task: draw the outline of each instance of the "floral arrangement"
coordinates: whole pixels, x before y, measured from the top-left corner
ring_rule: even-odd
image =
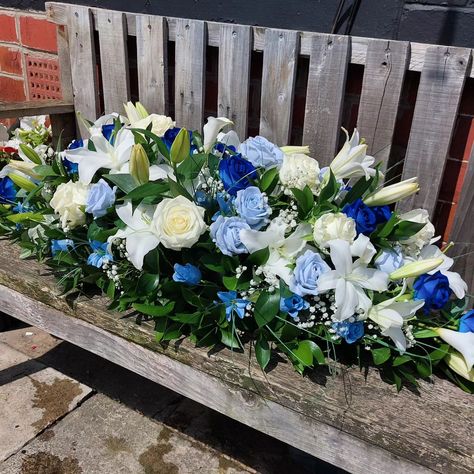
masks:
[[[392,205],[418,191],[416,178],[392,184],[384,179],[357,130],[349,137],[328,168],[321,168],[305,146],[279,147],[260,136],[241,142],[235,131],[222,132],[233,125],[227,118],[209,118],[201,133],[180,128],[168,117],[148,113],[141,104],[126,104],[126,116],[111,114],[89,123],[90,139],[73,141],[64,151],[40,154],[35,143],[21,145],[21,151],[3,167],[0,183],[0,222],[2,231],[22,247],[22,258],[37,257],[55,270],[64,292],[79,291],[89,292],[95,285],[111,299],[111,310],[133,310],[154,321],[157,340],[163,343],[186,336],[199,346],[211,347],[222,344],[237,352],[248,344],[263,370],[267,369],[273,350],[285,355],[298,372],[338,359],[363,366],[375,365],[399,390],[404,383],[416,384],[418,377],[428,378],[436,367],[466,391],[474,392],[474,311],[466,312],[466,283],[452,270],[453,260],[447,254],[451,245],[439,249],[427,212],[421,208],[400,214]]]

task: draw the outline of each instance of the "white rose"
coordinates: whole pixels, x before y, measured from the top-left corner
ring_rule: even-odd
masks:
[[[313,237],[316,244],[321,248],[329,248],[329,240],[340,239],[353,243],[356,237],[356,225],[354,220],[342,213],[327,213],[318,218],[314,224],[313,233]]]
[[[404,253],[409,256],[415,256],[419,254],[420,250],[431,242],[435,234],[435,229],[429,218],[429,214],[427,210],[423,209],[414,209],[399,216],[401,220],[426,224],[420,231],[407,239],[402,240],[400,243],[403,245]]]
[[[162,115],[152,114],[134,123],[132,128],[147,129],[151,122],[152,125],[151,132],[160,137],[163,137],[167,130],[175,127],[175,122],[169,117]]]
[[[283,163],[279,172],[280,183],[287,188],[293,188],[302,189],[307,185],[315,195],[319,194],[320,186],[320,182],[319,175],[320,171],[318,163],[316,160],[302,153],[296,153],[292,154],[284,154]]]
[[[159,203],[154,214],[154,224],[156,231],[161,243],[167,248],[174,250],[179,250],[183,248],[190,248],[198,241],[200,236],[206,231],[207,227],[204,221],[204,217],[205,209],[188,200],[183,196],[179,196],[172,199],[166,198]]]
[[[89,186],[82,183],[69,181],[69,182],[60,184],[56,190],[50,202],[51,206],[54,210],[60,216],[61,224],[63,228],[69,227],[70,229],[86,223],[86,217],[84,211],[86,204],[89,190]]]

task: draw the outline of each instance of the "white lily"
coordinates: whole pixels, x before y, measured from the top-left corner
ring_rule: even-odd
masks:
[[[124,106],[125,111],[131,125],[134,126],[134,124],[142,119],[146,118],[149,114],[143,105],[139,101],[134,104],[129,100]]]
[[[117,239],[126,239],[126,249],[129,256],[129,259],[138,270],[142,269],[145,255],[150,251],[157,247],[160,241],[153,223],[156,206],[140,204],[133,212],[132,202],[128,201],[122,205],[116,207],[116,211],[119,218],[128,226],[124,229],[119,229],[116,234],[108,238],[109,248],[109,253],[112,242]]]
[[[462,354],[466,363],[467,367],[469,371],[473,368],[474,362],[474,332],[460,332],[444,328],[436,328],[432,330],[439,335],[442,339],[452,347]]]
[[[419,191],[419,185],[417,181],[417,177],[413,177],[405,180],[382,188],[372,193],[363,199],[364,203],[369,206],[375,206],[388,205],[399,201]]]
[[[233,146],[237,151],[241,143],[239,138],[237,134],[234,130],[230,130],[229,132],[224,133],[220,132],[217,136],[217,141],[224,144],[228,147]]]
[[[398,350],[402,353],[406,351],[406,340],[405,335],[402,329],[405,320],[409,319],[414,316],[416,312],[424,305],[424,300],[414,301],[396,301],[397,297],[379,303],[371,307],[368,312],[367,317],[376,323],[380,327],[382,335],[390,337]]]
[[[449,367],[455,372],[462,377],[474,383],[474,367],[469,370],[467,366],[463,356],[458,352],[453,350],[449,350],[451,351],[445,356],[444,360]]]
[[[321,275],[318,282],[318,287],[320,292],[324,292],[335,289],[335,301],[337,308],[334,315],[337,321],[343,321],[353,316],[359,308],[366,313],[372,305],[371,301],[364,292],[364,289],[369,289],[377,291],[383,291],[387,289],[388,281],[388,275],[382,271],[368,268],[361,257],[353,263],[350,245],[347,241],[338,239],[329,242],[330,252],[331,259],[334,265],[335,269]]]
[[[363,234],[359,234],[356,240],[350,245],[351,253],[353,257],[359,257],[360,261],[368,265],[377,252],[375,248],[368,237]]]
[[[101,168],[109,169],[111,173],[125,173],[124,165],[128,165],[130,158],[132,148],[134,144],[134,138],[132,132],[125,128],[121,128],[117,134],[112,145],[101,133],[93,136],[90,139],[94,144],[96,151],[91,151],[85,148],[79,148],[65,151],[65,156],[70,161],[78,164],[79,179],[85,184],[89,184],[97,171]]]
[[[107,114],[100,117],[89,127],[89,132],[91,136],[102,135],[102,126],[112,124],[118,119],[122,123],[127,125],[129,122],[126,117],[114,112],[114,113]]]
[[[375,169],[371,168],[375,161],[374,157],[366,155],[367,149],[367,144],[360,144],[359,134],[356,128],[351,138],[349,138],[348,132],[343,127],[343,130],[347,137],[344,145],[329,166],[333,173],[336,179],[355,178],[365,176],[367,180],[371,176],[375,175]]]
[[[223,117],[209,117],[206,123],[203,128],[203,140],[204,150],[207,154],[211,149],[215,142],[220,131],[225,127],[229,125],[233,125],[233,122],[227,118]]]

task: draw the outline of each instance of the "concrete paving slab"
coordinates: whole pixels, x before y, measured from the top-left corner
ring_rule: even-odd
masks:
[[[39,329],[34,327],[27,327],[8,331],[0,332],[0,342],[8,345],[18,351],[26,355],[30,358],[36,358],[43,355],[62,343],[62,341]]]
[[[145,474],[189,474],[193,473],[220,474],[254,473],[255,471],[180,433],[148,418],[101,394],[97,394],[85,401],[82,405],[27,445],[23,450],[10,458],[0,466],[0,471],[4,474],[83,474],[106,474],[110,473]]]

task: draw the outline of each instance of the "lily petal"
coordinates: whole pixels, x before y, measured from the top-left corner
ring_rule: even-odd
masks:
[[[432,330],[437,333],[440,337],[452,347],[462,354],[465,360],[468,370],[471,370],[474,364],[474,332],[467,332],[463,333],[444,328],[437,328]]]
[[[232,121],[225,117],[209,117],[206,123],[203,128],[203,141],[204,149],[206,153],[210,151],[216,140],[219,133],[225,126],[234,124]]]
[[[141,270],[143,266],[143,261],[146,254],[150,251],[157,247],[160,242],[159,238],[154,234],[150,232],[136,232],[129,235],[126,240],[126,249],[129,255],[129,259],[134,266],[139,270]]]

